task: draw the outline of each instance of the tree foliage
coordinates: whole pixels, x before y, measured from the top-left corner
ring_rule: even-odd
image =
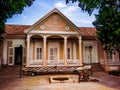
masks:
[[[97,30],[97,34],[98,38],[104,46],[104,48],[110,52],[110,53],[114,53],[112,52],[116,51],[120,52],[120,18],[119,20],[120,16],[120,12],[118,8],[118,6],[117,8],[115,2],[114,2],[111,0],[109,1],[106,1],[105,5],[101,8],[99,10],[99,14],[94,16],[96,17],[96,21],[93,22],[93,24],[96,28]]]
[[[75,2],[79,2],[78,6],[82,9],[81,10],[85,11],[89,13],[90,16],[96,8],[97,10],[98,8],[98,14],[95,15],[96,20],[93,23],[94,27],[95,26],[97,30],[97,36],[100,41],[104,47],[104,49],[111,53],[111,54],[115,52],[113,51],[117,51],[119,54],[119,59],[120,57],[120,2],[119,0],[66,0],[66,3],[69,3],[71,1],[74,3]]]
[[[0,16],[0,36],[4,31],[5,23],[8,18],[10,18],[15,14],[21,14],[25,7],[31,6],[34,0],[0,0],[0,13],[1,11]]]

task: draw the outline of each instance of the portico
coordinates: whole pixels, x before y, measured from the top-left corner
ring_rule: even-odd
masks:
[[[69,35],[63,34],[49,34],[51,33],[46,34],[42,33],[44,34],[40,34],[36,33],[38,34],[28,34],[27,37],[27,59],[26,66],[29,67],[37,67],[44,66],[42,67],[53,66],[82,66],[82,53],[81,45],[82,39],[81,41],[81,36],[77,34],[75,35],[70,34],[72,35],[67,34]]]

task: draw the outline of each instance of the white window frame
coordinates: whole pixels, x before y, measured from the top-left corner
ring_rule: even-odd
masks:
[[[67,49],[67,60],[70,60],[68,61],[72,60],[72,46],[71,48],[72,45],[70,41],[67,46],[68,46]],[[68,54],[68,50],[69,48],[70,50],[70,52]],[[69,54],[70,54],[70,58],[68,58],[68,55]]]
[[[114,62],[115,58],[115,55],[113,53],[111,56],[109,52],[107,55],[107,60],[108,58],[109,62]]]
[[[8,50],[8,63],[9,65],[13,65],[14,63],[14,47],[9,47]],[[12,62],[10,64],[10,57],[12,57]],[[11,55],[10,54],[10,49],[12,49],[12,51],[13,51]]]
[[[42,52],[43,52],[41,47],[37,47],[36,50],[37,48],[36,52],[37,50],[36,55],[36,60],[42,60]]]
[[[59,50],[59,43],[48,43],[48,62],[52,62],[51,63],[53,62],[53,64],[57,64],[60,60],[60,59],[59,55],[60,57],[59,53],[60,55]],[[58,54],[57,60],[56,61],[50,60],[50,49],[53,48],[53,49],[57,48],[57,53],[58,51],[57,55]]]
[[[27,50],[26,52],[27,48],[25,47],[23,47],[23,54],[22,59],[23,57],[22,62],[23,63],[21,64],[26,65],[26,60],[27,56],[26,58],[27,54]]]
[[[43,51],[43,47],[41,42],[35,42],[35,60],[43,60]],[[39,48],[41,48],[42,52],[41,55],[42,57],[39,59],[37,59],[37,48],[41,49]]]

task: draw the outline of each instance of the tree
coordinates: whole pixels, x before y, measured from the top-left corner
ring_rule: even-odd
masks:
[[[120,1],[118,0],[91,0],[93,1],[89,0],[73,0],[72,1],[73,3],[78,1],[79,2],[78,6],[84,11],[86,11],[91,15],[95,9],[98,9],[98,14],[95,15],[96,19],[93,23],[94,27],[95,26],[97,30],[97,36],[100,41],[102,44],[105,50],[106,50],[112,54],[116,51],[119,53],[119,61],[120,59]],[[67,3],[70,3],[68,2],[72,0],[70,0],[66,0]]]
[[[4,33],[5,23],[8,18],[10,18],[15,14],[21,14],[25,7],[31,6],[34,0],[0,0],[0,13],[1,11],[0,16],[0,36]]]
[[[119,54],[119,61],[120,59],[120,18],[119,20],[120,16],[120,13],[113,2],[109,1],[105,3],[107,4],[103,6],[105,7],[100,8],[99,10],[99,14],[94,17],[96,17],[96,21],[93,22],[93,24],[96,28],[97,30],[97,34],[98,38],[103,45],[105,50],[108,50],[106,51],[110,52],[111,56],[116,50]]]

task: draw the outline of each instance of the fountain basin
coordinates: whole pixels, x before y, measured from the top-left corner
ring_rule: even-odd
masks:
[[[72,78],[68,76],[51,76],[50,79],[50,83],[69,83],[73,82]]]

